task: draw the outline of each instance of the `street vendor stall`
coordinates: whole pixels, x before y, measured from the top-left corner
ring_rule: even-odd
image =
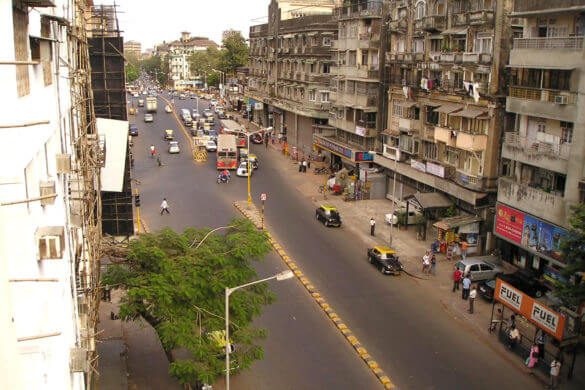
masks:
[[[468,244],[467,254],[474,254],[478,252],[479,244],[478,246],[479,230],[479,223],[483,219],[473,215],[465,215],[463,216],[449,217],[436,222],[433,226],[438,229],[438,233],[437,238],[440,244],[441,252],[448,252],[450,248],[452,250],[454,245],[457,245],[461,242],[466,241]]]

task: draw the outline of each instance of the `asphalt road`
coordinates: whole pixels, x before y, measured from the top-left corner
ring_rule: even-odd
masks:
[[[256,320],[256,325],[269,329],[269,336],[260,343],[265,347],[264,359],[255,363],[252,368],[231,378],[232,389],[372,389],[381,388],[379,382],[297,280],[293,280],[272,283],[271,288],[278,298],[276,303],[266,308],[262,316]],[[232,172],[232,181],[228,184],[216,184],[217,172],[215,155],[210,153],[208,163],[194,163],[190,154],[187,137],[179,129],[173,115],[164,112],[165,103],[159,98],[158,112],[153,123],[143,123],[143,108],[131,120],[139,125],[139,136],[134,138],[133,154],[135,159],[134,176],[141,183],[137,186],[141,195],[141,214],[152,231],[168,226],[178,231],[188,227],[217,227],[226,225],[232,218],[241,216],[233,206],[233,201],[246,199],[247,190],[246,179],[237,177]],[[256,266],[259,278],[269,276],[285,269],[285,265],[276,254],[272,253]],[[179,155],[170,155],[166,150],[167,143],[162,136],[163,129],[175,129],[175,137],[180,143],[182,150]],[[149,147],[152,143],[161,154],[163,167],[157,167],[156,160],[149,157]],[[195,107],[195,101],[174,99],[177,110]],[[168,199],[171,214],[160,215],[159,206],[164,196]],[[270,170],[263,167],[253,177],[253,186],[264,181],[261,177]],[[142,378],[133,377],[135,382],[147,388],[150,381],[141,371]],[[214,384],[214,389],[223,389],[223,379]],[[129,349],[142,349],[141,343],[136,343]],[[207,106],[204,101],[200,101],[200,110]]]
[[[267,192],[266,220],[274,235],[396,385],[403,389],[454,389],[461,388],[484,389],[502,388],[529,389],[539,387],[534,380],[523,373],[502,354],[481,342],[469,328],[455,321],[445,313],[436,299],[417,287],[416,282],[406,277],[390,277],[382,275],[366,263],[364,244],[346,229],[328,229],[314,220],[314,204],[293,187],[279,168],[283,164],[276,152],[265,150],[263,146],[252,146],[253,152],[260,157],[260,169],[252,178],[252,196],[257,200],[261,192]],[[298,283],[294,280],[273,285],[280,301],[267,309],[257,324],[269,328],[270,335],[264,343],[266,350],[265,360],[255,364],[251,371],[238,375],[233,382],[235,388],[274,389],[376,389],[379,384]],[[179,156],[163,155],[164,167],[158,168],[148,156],[148,146],[152,141],[159,150],[163,147],[162,128],[177,128],[174,119],[163,111],[161,102],[154,124],[141,124],[142,112],[138,115],[141,133],[135,142],[134,151],[136,160],[135,177],[141,180],[142,212],[153,231],[167,225],[177,229],[193,226],[224,226],[236,213],[231,202],[246,199],[246,179],[234,177],[229,184],[216,185],[215,157],[211,156],[207,163],[198,165],[192,162],[186,147],[186,137],[178,135],[184,150]],[[283,269],[282,260],[269,255],[265,262],[257,266],[261,276]],[[164,195],[170,202],[171,215],[159,216],[158,207]],[[174,100],[178,108],[195,106],[193,100]]]

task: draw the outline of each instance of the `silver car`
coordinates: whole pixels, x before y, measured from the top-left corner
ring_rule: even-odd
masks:
[[[496,265],[489,261],[495,258],[487,256],[485,257],[470,257],[460,261],[455,265],[464,275],[468,274],[471,281],[486,280],[492,279],[504,273],[504,269],[497,265]]]

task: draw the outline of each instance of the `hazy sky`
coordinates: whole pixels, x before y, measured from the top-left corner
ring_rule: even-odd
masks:
[[[94,0],[95,4],[118,5],[118,17],[121,29],[125,40],[134,40],[142,43],[142,48],[152,48],[154,44],[179,39],[181,31],[190,31],[192,36],[206,36],[221,45],[221,32],[229,28],[241,31],[247,39],[250,25],[266,23],[267,17],[269,0],[157,0]]]

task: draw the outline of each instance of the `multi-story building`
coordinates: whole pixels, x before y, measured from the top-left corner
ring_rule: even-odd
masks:
[[[559,257],[562,238],[566,233],[571,206],[585,201],[585,102],[582,97],[585,90],[585,1],[561,0],[550,2],[527,0],[516,0],[512,17],[525,20],[522,36],[514,39],[509,61],[510,75],[505,108],[513,118],[504,129],[501,162],[501,177],[498,184],[497,201],[497,213],[494,230],[500,240],[499,245],[505,259],[521,267],[532,268],[541,272],[563,266]]]
[[[240,35],[241,35],[241,31],[232,29],[227,29],[222,32],[222,42],[228,38],[239,34]]]
[[[380,61],[383,12],[383,2],[376,0],[353,0],[343,3],[343,6],[335,8],[333,18],[337,22],[338,36],[333,45],[333,65],[331,69],[332,76],[329,97],[332,103],[329,118],[329,124],[334,130],[326,134],[315,136],[315,147],[329,153],[333,164],[338,166],[345,165],[351,168],[362,162],[373,162],[373,155],[368,152],[374,149],[379,130],[378,125],[378,100],[381,65]]]
[[[90,14],[91,0],[66,0],[39,1],[15,0],[4,2],[0,10],[0,29],[4,38],[0,43],[3,58],[0,64],[0,83],[2,87],[2,108],[0,140],[2,146],[0,178],[0,265],[2,351],[0,355],[0,370],[3,388],[18,389],[89,389],[95,378],[96,346],[95,338],[100,289],[99,270],[101,230],[100,201],[100,167],[105,159],[101,139],[98,135],[93,112],[89,60],[85,26]]]
[[[390,1],[384,85],[386,96],[378,114],[383,115],[382,153],[376,155],[374,161],[388,171],[387,189],[388,197],[400,204],[405,198],[418,192],[437,192],[443,195],[442,205],[455,204],[462,212],[482,218],[479,248],[486,242],[491,230],[497,183],[501,134],[506,122],[504,92],[505,86],[504,75],[513,29],[508,17],[512,7],[512,0],[439,0]],[[396,187],[393,180],[396,172]]]
[[[331,46],[336,37],[336,26],[330,15],[311,15],[292,19],[282,20],[278,1],[274,0],[269,4],[269,23],[250,27],[250,51],[248,85],[245,93],[253,120],[263,126],[272,126],[275,132],[285,139],[292,145],[307,153],[312,150],[313,134],[322,130],[326,125],[330,106]]]
[[[341,2],[340,0],[279,0],[278,4],[281,11],[281,20],[292,19],[312,15],[330,15],[337,4]]]
[[[123,44],[123,51],[125,56],[140,59],[142,54],[142,49],[141,44],[140,42],[129,40],[131,41],[125,41]]]
[[[157,46],[157,50],[166,53],[164,60],[168,61],[169,67],[169,82],[173,88],[182,82],[191,79],[194,75],[191,74],[188,58],[194,53],[198,51],[203,51],[210,47],[219,47],[216,43],[205,37],[191,37],[190,32],[182,32],[179,40],[174,41]]]

